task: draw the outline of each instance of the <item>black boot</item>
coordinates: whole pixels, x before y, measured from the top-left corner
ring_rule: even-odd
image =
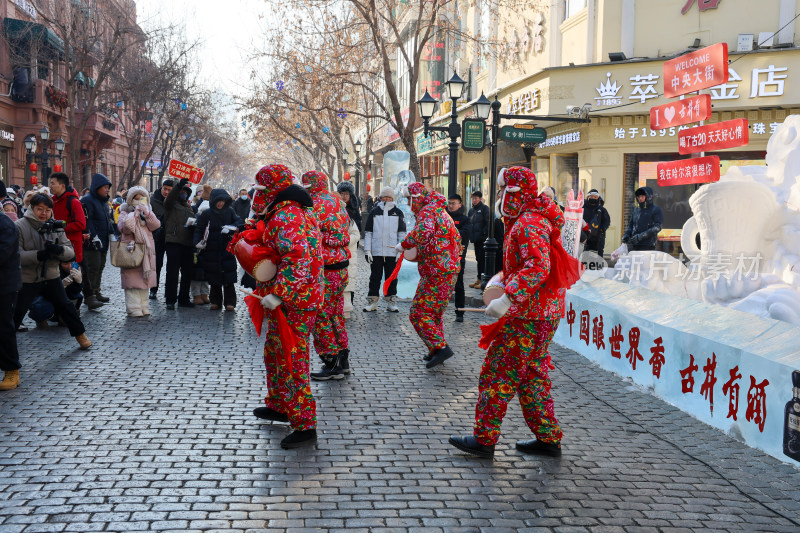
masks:
[[[517,441],[516,445],[516,449],[524,453],[529,454],[556,457],[561,457],[562,453],[560,444],[545,443],[536,439],[530,439],[532,440],[521,441]]]
[[[157,288],[150,288],[149,295],[149,299],[151,300],[155,300],[157,297]]]
[[[290,449],[312,444],[317,442],[317,434],[316,429],[311,429],[309,430],[304,430],[300,431],[296,430],[286,437],[281,442],[281,447],[284,449]]]
[[[310,376],[312,380],[322,381],[343,379],[345,375],[339,363],[339,358],[338,355],[332,357],[330,362],[323,360],[323,366],[320,371],[311,373]]]
[[[106,303],[110,302],[110,298],[102,295],[100,291],[99,290],[95,292],[95,297],[99,302]]]
[[[255,408],[253,411],[254,416],[260,419],[273,421],[280,422],[288,422],[288,416],[265,406],[263,407]]]
[[[338,354],[338,362],[343,374],[348,375],[351,373],[349,362],[349,349],[342,349]]]
[[[489,446],[480,444],[473,435],[461,437],[459,436],[451,436],[449,439],[449,443],[462,451],[479,457],[493,459],[495,446],[493,445]]]
[[[423,361],[427,363],[428,362],[433,358],[433,350],[429,350],[428,354],[423,357]]]
[[[426,364],[426,368],[429,369],[441,364],[448,359],[454,355],[452,350],[447,346],[434,350],[431,358]]]

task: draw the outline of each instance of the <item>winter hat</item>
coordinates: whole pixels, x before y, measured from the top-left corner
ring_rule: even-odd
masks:
[[[587,197],[593,195],[593,194],[597,194],[599,197],[599,191],[596,189],[592,189],[587,193]]]
[[[301,186],[311,192],[328,191],[328,176],[322,172],[314,170],[304,173],[301,177]]]
[[[387,196],[392,198],[393,200],[395,195],[395,192],[391,187],[387,186],[381,189],[379,197],[383,197]]]
[[[337,186],[337,192],[339,193],[348,192],[351,196],[355,196],[355,189],[352,183],[348,181],[341,181]]]
[[[135,196],[139,194],[143,195],[149,202],[150,195],[148,191],[144,187],[138,186],[134,186],[129,189],[125,199],[128,204],[130,204]]]
[[[291,172],[285,165],[277,164],[273,164],[262,167],[255,176],[256,183],[253,189],[256,189],[253,200],[253,209],[255,213],[262,213],[277,195],[281,191],[294,184],[294,177]]]
[[[0,182],[0,198],[8,196],[7,195],[7,189],[5,184],[1,179]]]

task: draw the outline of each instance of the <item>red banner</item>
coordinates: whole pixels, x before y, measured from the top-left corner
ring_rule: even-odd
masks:
[[[679,153],[683,155],[708,151],[713,151],[747,145],[749,141],[748,119],[734,119],[732,120],[686,129],[679,132]]]
[[[665,104],[659,106],[655,106],[650,109],[650,129],[655,130],[659,130],[706,120],[710,118],[712,113],[711,96],[704,94]]]
[[[204,175],[204,170],[194,166],[175,159],[171,159],[168,166],[167,174],[178,179],[187,179],[191,182],[197,184],[201,182]]]
[[[726,83],[728,79],[728,52],[727,43],[720,43],[686,54],[665,62],[663,67],[664,93],[665,97],[671,98]]]
[[[703,157],[657,163],[657,180],[659,186],[667,186],[691,184],[717,182],[720,178],[720,159],[716,156],[707,156]]]

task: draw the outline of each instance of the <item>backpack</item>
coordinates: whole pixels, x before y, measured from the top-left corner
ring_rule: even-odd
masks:
[[[76,221],[73,213],[73,209],[72,204],[77,200],[81,206],[84,214],[85,219],[88,220],[88,213],[84,205],[79,198],[73,197],[67,204],[67,208],[68,216],[72,222]]]

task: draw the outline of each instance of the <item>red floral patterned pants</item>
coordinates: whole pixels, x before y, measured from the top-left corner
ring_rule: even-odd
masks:
[[[276,411],[287,414],[293,430],[307,430],[316,428],[316,404],[311,392],[309,370],[309,332],[314,322],[315,312],[300,312],[287,309],[281,310],[281,306],[277,309],[281,312],[287,311],[287,318],[298,334],[298,344],[291,353],[292,369],[285,368],[281,363],[283,357],[281,339],[277,332],[277,323],[270,312],[266,312],[267,330],[264,352],[268,389],[268,393],[265,399],[266,406]]]
[[[483,364],[479,380],[479,397],[476,407],[474,435],[482,445],[495,445],[500,436],[500,428],[509,402],[518,394],[525,421],[538,440],[548,443],[560,443],[562,432],[555,416],[553,401],[550,395],[551,382],[548,376],[547,356],[548,348],[557,328],[559,320],[522,321],[509,318],[501,331],[492,343]]]
[[[423,276],[420,280],[410,309],[409,316],[410,321],[430,352],[436,349],[446,347],[443,328],[443,316],[454,288],[459,272],[453,272],[430,276]]]
[[[348,349],[348,336],[346,330],[344,316],[344,300],[343,293],[348,281],[348,272],[345,268],[338,270],[327,270],[323,273],[325,277],[324,292],[324,303],[319,309],[313,331],[314,339],[314,346],[317,353],[324,362],[331,363],[340,350]]]

